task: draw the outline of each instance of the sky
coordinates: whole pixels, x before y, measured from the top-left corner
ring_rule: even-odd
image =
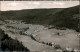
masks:
[[[1,2],[0,6],[1,4],[0,8],[1,6],[1,11],[13,10],[17,10],[28,9],[32,9],[45,8],[66,8],[74,6],[79,5],[79,1],[1,1],[0,4]]]

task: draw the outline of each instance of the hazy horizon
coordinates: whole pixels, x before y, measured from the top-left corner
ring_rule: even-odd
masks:
[[[75,6],[79,5],[79,1],[2,1],[1,4],[1,11],[7,11],[12,10],[16,10],[29,9],[34,9],[47,8],[66,8]]]

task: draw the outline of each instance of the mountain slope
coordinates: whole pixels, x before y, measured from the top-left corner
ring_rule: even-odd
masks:
[[[18,20],[23,20],[25,22],[31,24],[29,23],[34,24],[40,24],[44,25],[42,24],[48,25],[52,25],[58,27],[64,27],[77,30],[78,32],[78,28],[79,16],[79,6],[75,6],[75,7],[66,8],[62,8],[48,9],[30,9],[26,10],[12,11],[2,11],[1,14],[2,19],[1,17],[0,19],[5,20],[5,19]]]

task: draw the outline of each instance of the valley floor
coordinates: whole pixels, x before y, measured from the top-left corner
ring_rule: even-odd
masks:
[[[10,20],[6,20],[5,22],[0,21],[0,28],[5,31],[5,33],[9,35],[11,38],[16,39],[17,39],[21,42],[23,42],[21,43],[31,51],[45,51],[54,50],[54,51],[55,52],[55,50],[63,49],[69,49],[67,50],[75,49],[75,50],[79,49],[79,36],[78,38],[79,34],[79,33],[74,30],[70,29],[61,30],[59,29],[54,28],[50,29],[49,28],[42,25],[30,24],[24,24],[26,23],[19,21],[17,21],[13,20],[15,21]]]

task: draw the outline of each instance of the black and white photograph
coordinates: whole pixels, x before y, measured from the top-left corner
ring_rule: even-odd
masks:
[[[0,2],[0,52],[80,52],[80,14],[79,12],[80,8],[79,1],[75,0],[76,1],[17,1],[15,0],[11,1],[3,0],[1,1]]]

